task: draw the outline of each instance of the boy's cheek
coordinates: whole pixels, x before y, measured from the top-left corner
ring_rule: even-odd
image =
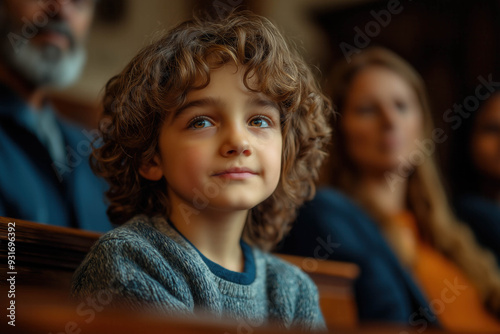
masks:
[[[261,163],[265,164],[261,167],[264,167],[267,177],[267,182],[278,183],[281,172],[282,158],[281,144],[273,146],[267,148],[269,149],[262,156]]]
[[[162,158],[166,171],[165,175],[167,179],[167,182],[174,183],[181,181],[184,183],[188,182],[192,184],[196,183],[196,181],[206,173],[205,169],[207,168],[207,153],[202,149],[183,145],[179,145],[173,149],[163,151],[164,154]]]

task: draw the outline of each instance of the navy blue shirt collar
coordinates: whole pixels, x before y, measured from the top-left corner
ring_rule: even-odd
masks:
[[[182,234],[175,226],[170,219],[167,219],[168,222],[174,230],[186,240],[199,254],[212,273],[222,279],[235,283],[243,285],[249,285],[254,282],[256,275],[256,267],[253,252],[251,247],[240,238],[240,245],[243,253],[244,259],[244,272],[239,272],[231,271],[212,261],[205,256]]]

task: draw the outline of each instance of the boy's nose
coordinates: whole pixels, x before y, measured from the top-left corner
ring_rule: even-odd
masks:
[[[248,156],[252,154],[249,141],[244,132],[244,129],[236,128],[228,130],[226,135],[225,140],[221,146],[221,155],[226,157],[243,155]]]

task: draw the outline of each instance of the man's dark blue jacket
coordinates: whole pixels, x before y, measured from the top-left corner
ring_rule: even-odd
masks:
[[[0,216],[23,219],[48,224],[104,232],[112,229],[105,213],[106,207],[104,200],[105,182],[94,175],[91,170],[88,162],[89,146],[91,139],[79,128],[61,119],[57,120],[64,142],[66,155],[69,160],[58,164],[54,163],[46,148],[33,133],[18,122],[14,116],[16,112],[20,112],[25,108],[29,108],[25,102],[13,92],[4,86],[0,86]]]

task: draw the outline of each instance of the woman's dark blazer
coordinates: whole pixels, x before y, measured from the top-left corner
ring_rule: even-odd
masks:
[[[376,223],[357,205],[351,200],[340,192],[330,189],[320,189],[313,200],[305,204],[299,211],[298,217],[291,231],[287,237],[278,247],[278,252],[307,257],[351,262],[357,264],[361,271],[359,278],[355,282],[355,292],[359,318],[361,322],[372,321],[392,322],[414,327],[418,330],[429,325],[438,326],[437,318],[430,309],[428,301],[419,288],[410,274],[400,263],[382,235]]]

